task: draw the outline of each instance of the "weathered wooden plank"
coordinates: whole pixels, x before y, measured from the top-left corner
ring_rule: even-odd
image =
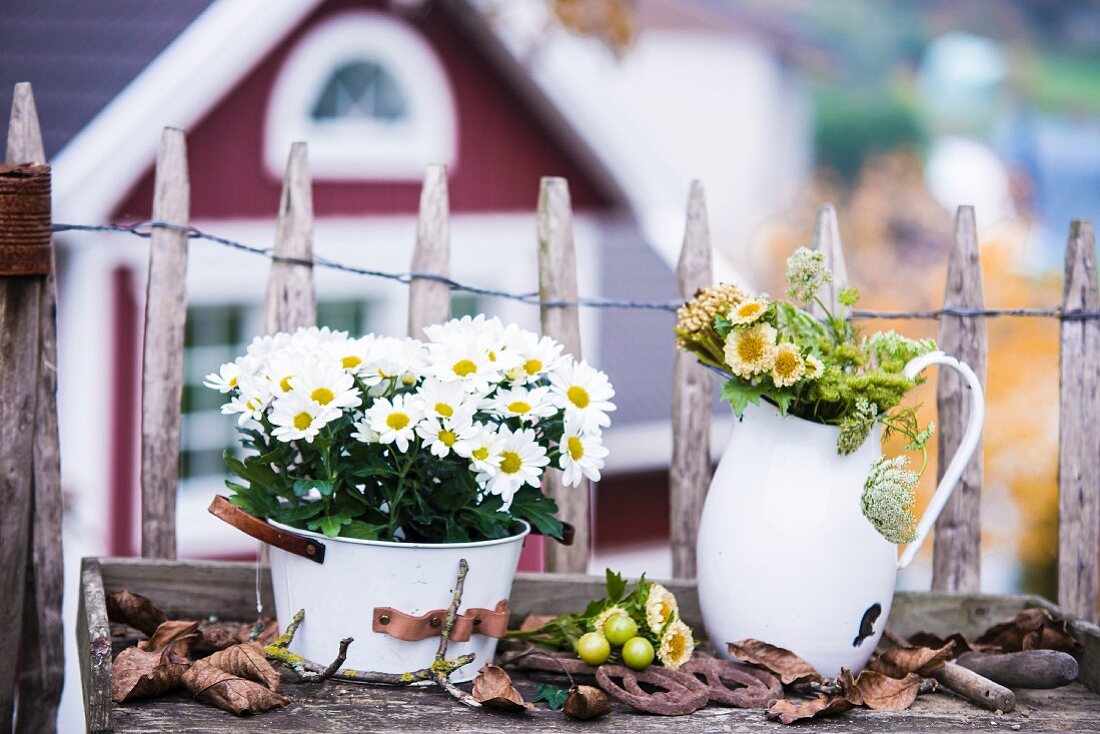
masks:
[[[674,360],[672,415],[672,453],[670,465],[670,526],[673,574],[677,578],[694,578],[696,574],[696,544],[702,511],[711,476],[710,430],[713,395],[710,373],[688,352],[677,349]],[[685,300],[690,299],[696,291],[711,284],[713,280],[712,254],[704,189],[700,181],[693,181],[689,196],[685,234],[677,269],[678,295]]]
[[[64,654],[62,608],[63,569],[62,556],[62,503],[57,408],[56,283],[52,266],[42,285],[39,320],[39,361],[34,438],[34,465],[32,478],[30,547],[27,566],[20,654],[19,703],[16,725],[17,734],[42,734],[56,730],[57,712],[64,680]],[[46,163],[46,158],[32,88],[28,82],[15,85],[6,154],[8,163]]]
[[[833,272],[833,280],[823,288],[821,294],[821,301],[829,306],[836,314],[839,304],[838,298],[840,290],[848,286],[849,281],[836,210],[833,204],[825,204],[819,210],[815,223],[812,248],[824,254],[825,265]],[[811,312],[818,317],[824,316],[823,309],[816,303],[811,305]]]
[[[413,272],[447,276],[450,270],[449,231],[449,209],[446,166],[442,164],[432,164],[427,169],[420,197],[417,235],[411,266]],[[450,305],[451,293],[448,284],[421,278],[413,278],[409,287],[408,335],[412,338],[422,338],[423,327],[446,321],[450,317]]]
[[[87,732],[93,734],[111,731],[111,637],[105,602],[105,593],[98,559],[86,558],[82,561],[77,623],[77,648],[80,659],[82,689]]]
[[[20,649],[25,632],[23,628],[26,569],[31,556],[29,552],[33,509],[34,429],[38,389],[39,321],[44,278],[35,277],[0,277],[0,382],[4,395],[0,402],[0,591],[0,649],[13,653]],[[37,131],[37,119],[29,84],[15,87],[6,151],[9,163],[23,160],[34,144],[33,133]],[[11,730],[18,670],[14,664],[0,665],[0,732]],[[4,263],[0,263],[0,272],[5,270]]]
[[[308,162],[306,142],[294,142],[291,147],[281,195],[273,261],[270,269],[265,306],[265,333],[292,332],[299,328],[316,325],[316,307],[312,264],[313,252],[313,218],[312,185]],[[299,262],[282,261],[277,258],[289,258]]]
[[[546,177],[541,180],[538,204],[538,258],[540,299],[545,302],[575,302],[578,295],[575,250],[572,226],[572,212],[567,181],[563,178]],[[576,532],[573,545],[567,546],[547,541],[545,548],[546,570],[551,572],[583,573],[587,570],[590,548],[590,482],[585,478],[578,487],[562,487],[560,470],[553,468],[547,470],[543,484],[543,491],[558,502],[560,518],[574,525]],[[540,308],[542,333],[562,342],[565,352],[580,360],[582,356],[578,308],[574,305],[566,306],[545,305]]]
[[[322,686],[283,685],[279,692],[292,698],[289,707],[254,717],[235,717],[188,699],[185,694],[114,708],[118,731],[129,734],[163,732],[165,722],[172,722],[171,730],[180,734],[295,731],[356,732],[370,731],[434,733],[444,729],[500,734],[507,732],[537,731],[552,734],[574,734],[578,731],[623,734],[643,734],[791,732],[790,727],[766,720],[763,710],[728,708],[712,705],[688,717],[666,717],[642,714],[614,703],[610,716],[579,723],[541,705],[524,715],[456,708],[454,700],[435,687],[403,689],[377,688],[330,682]],[[815,732],[921,732],[993,730],[1002,731],[1096,731],[1100,725],[1100,713],[1096,696],[1077,684],[1049,691],[1019,690],[1017,711],[999,716],[944,692],[920,697],[910,710],[894,712],[859,709],[831,719],[818,719],[807,725]],[[561,675],[516,671],[511,673],[519,691],[528,701],[535,696],[537,683],[568,684]]]
[[[980,585],[980,541],[981,519],[980,499],[983,480],[982,447],[980,443],[958,484],[935,523],[932,588],[936,590],[977,592]],[[957,212],[954,245],[949,256],[944,307],[982,308],[984,302],[980,255],[973,207],[963,205]],[[967,386],[954,370],[941,370],[938,375],[937,393],[939,458],[937,480],[941,479],[950,459],[960,444],[969,419],[970,405]],[[985,386],[988,343],[985,320],[981,318],[945,316],[940,325],[939,346],[945,352],[968,364]]]
[[[1100,417],[1100,320],[1063,320],[1060,329],[1060,358],[1059,537],[1058,602],[1061,607],[1077,617],[1096,622],[1100,574],[1098,551],[1100,547],[1100,433],[1096,430]],[[1081,310],[1096,311],[1100,306],[1097,279],[1094,231],[1092,221],[1076,220],[1071,224],[1065,263],[1063,313]]]
[[[141,471],[142,493],[142,556],[154,558],[174,558],[176,554],[176,495],[179,472],[181,399],[183,376],[183,358],[186,300],[187,234],[174,229],[155,228],[151,240],[145,311],[142,388],[142,438]],[[153,219],[181,225],[188,224],[190,195],[185,136],[182,130],[167,127],[162,135],[157,155],[153,209]]]

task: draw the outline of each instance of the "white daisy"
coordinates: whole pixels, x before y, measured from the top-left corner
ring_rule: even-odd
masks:
[[[311,352],[321,345],[327,343],[345,341],[349,340],[349,333],[345,331],[335,331],[326,326],[320,327],[301,327],[291,335],[291,341],[297,349],[307,352]]]
[[[519,382],[528,382],[537,380],[547,373],[555,369],[561,359],[562,345],[549,337],[541,337],[537,334],[511,325],[505,332],[506,351],[516,355],[515,365],[507,371],[507,377],[511,380]]]
[[[268,382],[249,375],[242,374],[238,379],[237,392],[229,401],[221,407],[221,413],[226,415],[239,414],[238,425],[243,426],[250,420],[260,421],[271,400],[271,394]]]
[[[457,454],[469,460],[471,470],[477,473],[477,481],[484,486],[488,479],[496,472],[501,460],[500,453],[504,440],[488,426],[482,423],[474,423],[472,431],[461,450],[456,449]]]
[[[321,345],[322,351],[331,357],[335,363],[344,369],[352,373],[357,373],[365,367],[371,353],[371,349],[376,337],[368,335],[358,339],[349,339],[331,342]]]
[[[302,394],[318,404],[340,410],[361,406],[362,399],[351,374],[332,362],[325,361],[313,364],[303,369],[302,373],[293,377],[290,381],[294,392]]]
[[[415,398],[420,404],[425,415],[443,419],[459,421],[464,418],[471,419],[478,406],[459,382],[441,382],[435,379],[427,379],[415,394]]]
[[[593,432],[610,425],[610,418],[605,414],[615,410],[615,405],[609,401],[615,393],[605,373],[598,371],[583,361],[577,362],[566,360],[550,375],[551,387],[561,406],[565,408],[566,419],[577,421],[581,431]]]
[[[448,456],[452,451],[461,456],[468,457],[472,448],[470,438],[474,436],[477,430],[469,420],[461,421],[454,421],[432,417],[428,417],[416,425],[416,431],[432,454],[440,458]]]
[[[291,381],[305,365],[313,361],[307,356],[288,346],[277,349],[268,354],[264,361],[263,372],[272,393],[277,396],[291,392],[292,388]]]
[[[280,396],[273,402],[270,420],[275,427],[272,434],[275,438],[287,443],[303,439],[310,443],[327,423],[340,415],[339,410],[331,407],[322,405],[297,392],[291,392]]]
[[[567,486],[578,486],[585,477],[593,481],[600,481],[600,471],[604,465],[604,459],[609,453],[608,449],[602,445],[602,440],[599,434],[586,433],[580,430],[576,421],[567,421],[559,448],[560,453],[558,464],[563,471],[563,484]]]
[[[510,389],[499,390],[490,398],[483,401],[482,407],[500,418],[519,418],[526,423],[537,423],[542,419],[555,415],[559,409],[556,403],[552,399],[549,387],[539,387],[532,389],[517,386]]]
[[[405,395],[396,395],[392,399],[378,398],[366,412],[365,417],[368,427],[378,433],[378,442],[382,444],[395,444],[400,453],[407,451],[410,443],[415,437],[415,426],[423,415],[415,401],[407,400]]]
[[[390,337],[382,337],[374,340],[370,347],[368,355],[360,371],[366,384],[372,387],[380,385],[387,387],[398,384],[404,386],[412,386],[424,372],[427,365],[427,354],[422,344],[415,340]]]
[[[502,426],[498,432],[502,441],[499,454],[500,461],[495,473],[490,476],[478,476],[478,482],[484,482],[483,486],[488,493],[498,495],[502,498],[504,510],[508,508],[516,491],[526,484],[536,488],[540,486],[543,469],[549,462],[545,449],[537,443],[535,432],[530,429],[523,429],[513,432],[506,426]]]
[[[466,343],[452,342],[447,344],[434,344],[430,346],[431,354],[431,370],[434,377],[442,382],[459,382],[469,393],[484,394],[488,392],[491,384],[499,378],[499,373],[485,350],[475,342]]]
[[[467,343],[474,341],[490,344],[503,341],[504,326],[498,317],[487,318],[484,314],[479,314],[473,317],[467,315],[459,319],[452,319],[442,324],[437,324],[425,327],[424,332],[429,342],[436,344],[455,343]]]
[[[241,371],[240,366],[237,362],[232,362],[221,365],[218,372],[208,374],[204,380],[203,384],[207,387],[216,390],[221,393],[225,394],[230,392],[236,388]]]

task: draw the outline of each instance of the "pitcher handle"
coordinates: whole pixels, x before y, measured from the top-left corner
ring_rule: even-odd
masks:
[[[980,441],[985,411],[984,394],[978,377],[968,365],[940,351],[936,351],[914,358],[904,367],[904,374],[912,379],[927,367],[934,364],[953,368],[964,378],[971,392],[971,403],[968,423],[957,451],[951,460],[924,514],[918,524],[914,539],[906,546],[897,563],[897,569],[904,569],[911,563],[930,532],[942,510],[956,486]]]

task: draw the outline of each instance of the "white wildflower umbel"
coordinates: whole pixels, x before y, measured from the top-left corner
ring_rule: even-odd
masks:
[[[806,304],[813,302],[822,286],[832,281],[832,274],[825,264],[824,254],[819,251],[814,251],[804,247],[800,247],[787,259],[787,295],[794,300]]]
[[[865,484],[861,499],[863,514],[888,541],[898,544],[910,543],[914,538],[915,518],[913,508],[919,475],[908,468],[908,459],[904,455],[891,459],[881,458],[874,463]]]

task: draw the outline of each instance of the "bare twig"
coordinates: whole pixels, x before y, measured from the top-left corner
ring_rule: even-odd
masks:
[[[448,670],[446,656],[449,640],[451,636],[461,601],[465,579],[469,569],[468,563],[465,558],[459,560],[459,569],[451,602],[447,610],[441,632],[440,642],[432,668],[435,673],[435,682],[457,700],[465,705],[476,708],[482,706],[472,696],[457,688],[449,679],[452,670]]]
[[[300,610],[293,617],[285,632],[264,649],[267,658],[291,668],[297,675],[300,682],[317,683],[332,678],[353,683],[403,686],[425,681],[434,682],[457,700],[467,706],[480,708],[480,704],[450,681],[450,674],[474,661],[476,656],[471,653],[451,659],[446,658],[448,645],[461,602],[465,578],[469,568],[466,559],[461,559],[459,565],[459,570],[452,599],[444,620],[439,646],[434,661],[430,667],[406,673],[389,673],[339,668],[346,660],[347,648],[353,640],[349,638],[342,640],[337,658],[326,668],[289,651],[289,647],[304,618],[304,610]]]

